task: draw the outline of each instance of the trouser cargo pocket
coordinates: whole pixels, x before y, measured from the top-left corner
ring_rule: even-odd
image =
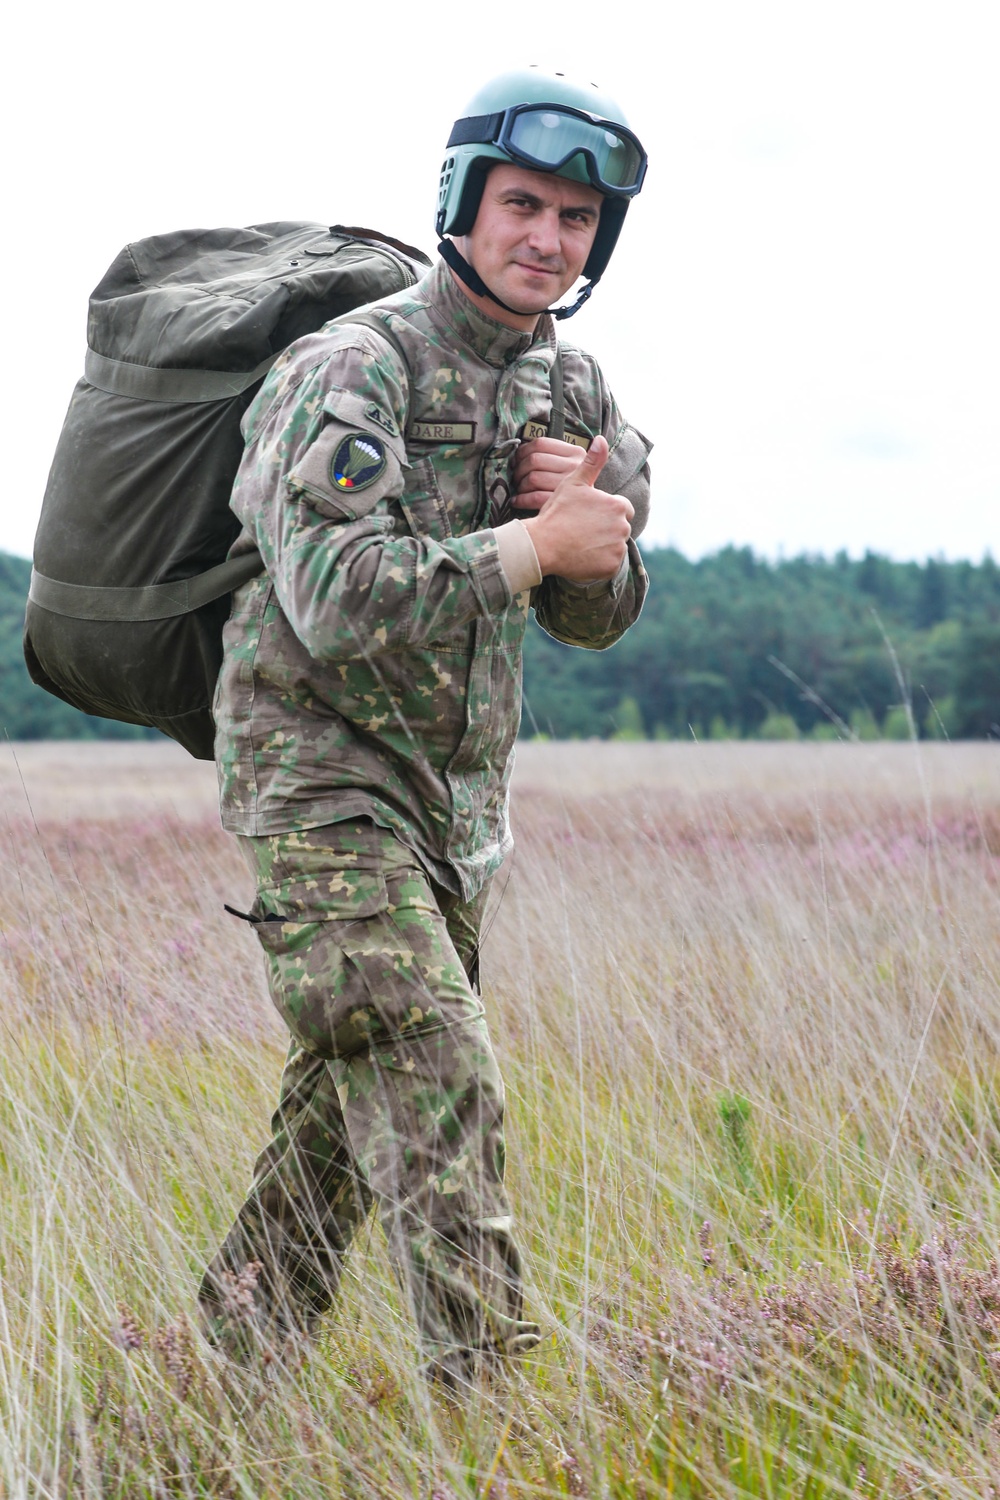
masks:
[[[350,1057],[362,1049],[406,1041],[458,1024],[483,1023],[483,1014],[425,873],[398,840],[363,819],[352,824],[244,843],[258,880],[258,895],[248,915],[265,954],[270,993],[294,1040],[313,1054],[329,1059]]]
[[[345,1058],[362,1049],[437,1029],[457,1019],[456,1010],[471,1020],[482,1012],[465,985],[458,996],[436,994],[429,984],[418,956],[397,928],[387,910],[351,920],[327,918],[311,921],[259,921],[254,928],[265,953],[271,997],[295,1040],[309,1051],[327,1058]]]

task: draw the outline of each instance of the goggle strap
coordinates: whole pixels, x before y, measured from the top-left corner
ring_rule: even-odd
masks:
[[[447,148],[468,144],[487,144],[495,142],[499,135],[504,118],[505,111],[494,114],[463,118],[455,122],[447,144]]]

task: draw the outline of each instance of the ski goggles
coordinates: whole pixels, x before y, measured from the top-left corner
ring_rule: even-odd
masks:
[[[456,122],[447,146],[489,144],[497,146],[513,159],[535,170],[556,172],[576,155],[582,155],[591,184],[606,195],[629,198],[640,192],[647,165],[647,156],[636,136],[626,128],[565,105],[519,104],[497,114],[468,117]]]

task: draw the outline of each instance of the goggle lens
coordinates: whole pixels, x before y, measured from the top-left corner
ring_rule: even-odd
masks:
[[[586,153],[594,185],[620,190],[636,189],[641,183],[645,157],[637,141],[604,123],[550,108],[526,108],[513,112],[504,134],[504,145],[524,161],[552,169],[558,168],[580,150]]]

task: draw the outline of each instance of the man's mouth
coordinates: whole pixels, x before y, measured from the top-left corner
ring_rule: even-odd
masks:
[[[537,264],[518,261],[514,263],[523,271],[530,275],[541,277],[553,277],[558,275],[559,273],[555,268]]]

